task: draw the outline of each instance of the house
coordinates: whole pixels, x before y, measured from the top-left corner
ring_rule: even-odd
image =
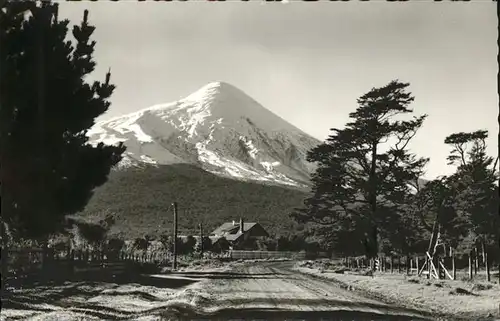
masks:
[[[245,247],[245,243],[268,237],[270,236],[265,230],[259,223],[251,222],[245,222],[241,217],[239,223],[235,221],[231,222],[227,222],[223,224],[213,231],[209,236],[213,244],[216,244],[221,238],[225,238],[229,243],[231,249],[242,249]]]

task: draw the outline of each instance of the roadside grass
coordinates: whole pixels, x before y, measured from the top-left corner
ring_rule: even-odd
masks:
[[[350,271],[345,268],[340,268],[338,264],[325,265],[323,261],[315,264],[309,261],[296,264],[295,269],[301,272],[333,280],[339,283],[344,288],[364,293],[370,296],[383,299],[389,302],[407,307],[416,308],[443,316],[449,316],[450,320],[471,320],[482,319],[491,320],[498,315],[500,307],[500,285],[489,282],[481,275],[470,281],[466,279],[463,271],[457,271],[457,280],[437,280],[421,277],[395,273],[374,273],[373,276],[366,275],[365,271]],[[497,272],[493,271],[492,278],[494,279]]]
[[[202,306],[213,299],[203,291],[205,280],[181,284],[175,280],[151,278],[148,273],[152,271],[161,270],[158,268],[141,266],[140,268],[134,268],[118,278],[105,280],[96,276],[89,278],[100,281],[81,280],[77,281],[55,282],[43,285],[39,284],[31,284],[16,288],[9,288],[8,298],[2,298],[2,312],[0,316],[0,320],[17,320],[29,318],[31,320],[102,320],[119,319],[142,320],[166,320],[162,314],[166,314],[181,310],[193,310],[198,306]],[[207,272],[224,271],[231,266],[219,260],[191,260],[181,260],[181,268],[177,271],[202,270]]]

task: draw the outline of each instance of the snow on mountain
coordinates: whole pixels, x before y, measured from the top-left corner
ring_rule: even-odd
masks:
[[[145,163],[158,164],[190,163],[199,165],[206,170],[216,174],[244,180],[254,180],[289,185],[303,185],[308,183],[310,174],[314,169],[314,165],[306,161],[306,152],[320,142],[268,110],[236,87],[223,82],[213,82],[203,87],[194,93],[176,102],[157,105],[129,114],[98,123],[87,133],[90,143],[117,144],[122,141],[128,148],[124,158],[118,167],[140,166]]]

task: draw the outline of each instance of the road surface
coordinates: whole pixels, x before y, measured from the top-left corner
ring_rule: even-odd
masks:
[[[192,314],[185,311],[182,313],[186,319],[209,320],[376,320],[433,320],[424,317],[416,311],[393,307],[378,301],[366,298],[347,289],[343,289],[333,282],[297,272],[292,270],[292,263],[288,262],[278,263],[257,263],[238,266],[229,272],[210,273],[196,272],[178,273],[190,278],[210,278],[204,285],[203,289],[209,293],[212,300],[207,300],[201,308],[205,311],[214,311],[209,315],[200,313]]]
[[[362,296],[339,286],[334,282],[293,271],[291,262],[271,263],[254,263],[239,264],[229,269],[195,272],[179,272],[156,275],[144,275],[135,279],[122,278],[109,282],[65,282],[64,284],[32,287],[17,290],[12,293],[6,302],[2,297],[3,305],[0,320],[35,320],[39,321],[60,320],[138,320],[143,321],[190,320],[268,320],[312,320],[433,320],[433,318],[420,317],[418,312],[391,306]]]

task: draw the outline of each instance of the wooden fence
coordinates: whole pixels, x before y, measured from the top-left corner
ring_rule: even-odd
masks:
[[[229,255],[231,259],[282,259],[284,258],[289,259],[293,259],[302,260],[306,259],[306,252],[295,252],[273,251],[255,251],[233,250],[229,251]]]
[[[143,252],[133,251],[107,252],[95,250],[78,250],[56,251],[49,249],[46,254],[47,264],[61,270],[75,272],[96,270],[105,268],[113,270],[116,266],[119,271],[126,263],[152,263],[158,265],[165,265],[171,262],[172,254],[165,252]],[[43,261],[43,250],[39,248],[24,248],[20,249],[9,249],[9,272],[13,274],[30,274],[35,273],[41,269]]]
[[[46,254],[47,263],[55,266],[62,267],[67,266],[71,270],[90,270],[104,267],[117,266],[122,263],[151,263],[159,266],[164,265],[169,265],[173,259],[173,253],[165,251],[149,251],[125,250],[110,252],[89,249],[83,250],[76,249],[59,250],[49,249]],[[20,248],[14,249],[10,248],[8,257],[9,259],[9,270],[17,274],[29,273],[41,269],[43,261],[43,250],[39,248]],[[209,259],[231,258],[230,252],[220,253],[205,252],[203,258]],[[197,258],[196,254],[178,255],[178,259],[191,258]]]
[[[477,251],[466,255],[456,256],[452,254],[448,255],[436,256],[433,260],[436,271],[432,272],[426,263],[428,258],[422,255],[406,256],[382,256],[373,260],[369,260],[363,257],[347,257],[342,260],[344,265],[348,268],[357,269],[370,268],[380,272],[401,273],[405,273],[408,275],[422,275],[428,277],[432,274],[438,274],[440,278],[452,278],[450,279],[465,278],[472,279],[478,276],[483,277],[481,271],[482,270],[487,281],[491,281],[491,268],[498,264],[494,262],[488,262],[487,254],[483,255]],[[498,271],[498,277],[500,283],[500,271]]]

